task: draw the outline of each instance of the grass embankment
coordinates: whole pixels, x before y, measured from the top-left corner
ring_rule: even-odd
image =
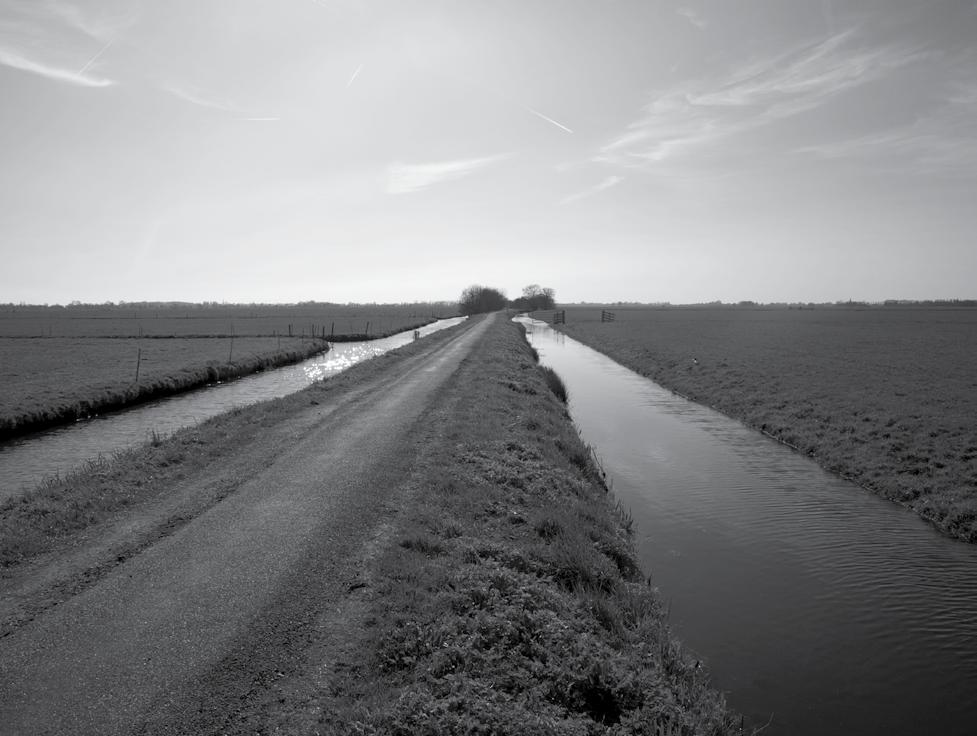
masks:
[[[614,308],[616,322],[601,324],[600,309],[570,308],[562,331],[670,389],[731,416],[812,457],[824,467],[890,500],[906,505],[950,536],[977,543],[977,356],[973,347],[977,338],[977,310],[882,308],[863,310],[832,308],[808,310],[723,308],[664,309]]]
[[[319,704],[319,723],[334,731],[364,734],[737,734],[720,695],[710,689],[698,665],[686,659],[667,628],[663,603],[636,565],[626,517],[611,501],[586,446],[582,443],[564,407],[546,382],[560,389],[554,376],[544,376],[518,327],[501,319],[455,376],[442,404],[429,419],[430,430],[407,483],[415,489],[412,507],[403,514],[392,542],[369,572],[366,623],[357,653],[344,659],[354,663],[330,685],[329,697]]]
[[[223,337],[166,338],[157,335],[140,338],[12,338],[0,340],[0,378],[5,388],[0,400],[0,440],[6,439],[198,388],[203,386],[302,361],[327,349],[327,342],[321,338]],[[435,320],[425,319],[409,324],[400,324],[391,332],[331,336],[331,341],[340,342],[382,338],[406,330],[418,329]],[[139,363],[139,381],[135,380],[137,359]]]

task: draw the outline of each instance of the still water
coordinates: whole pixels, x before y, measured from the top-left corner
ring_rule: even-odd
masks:
[[[357,363],[405,345],[413,340],[413,331],[406,331],[386,338],[361,342],[331,343],[329,351],[301,362],[139,405],[133,408],[27,436],[0,444],[0,501],[34,487],[43,479],[72,470],[90,459],[145,442],[153,432],[163,436],[235,408],[293,393],[316,381],[337,373]],[[419,329],[421,337],[458,324],[467,318],[459,317],[437,321]]]
[[[672,627],[688,649],[706,664],[731,705],[758,726],[771,721],[763,735],[977,735],[977,547],[946,539],[911,513],[824,471],[810,460],[716,412],[675,395],[595,351],[535,321],[523,320],[543,363],[558,371],[569,389],[571,413],[584,439],[597,449],[616,495],[633,513],[636,545],[643,566],[670,605]]]

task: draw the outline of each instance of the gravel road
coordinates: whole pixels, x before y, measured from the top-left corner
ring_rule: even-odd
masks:
[[[492,317],[464,327],[457,336],[394,365],[394,370],[372,379],[369,385],[311,406],[294,419],[305,429],[298,437],[283,433],[277,453],[234,492],[193,519],[113,567],[93,583],[17,626],[0,640],[0,734],[91,734],[186,733],[217,728],[246,696],[288,666],[289,658],[309,643],[317,616],[355,586],[357,558],[379,525],[395,511],[411,458],[407,440],[440,390],[485,331]]]

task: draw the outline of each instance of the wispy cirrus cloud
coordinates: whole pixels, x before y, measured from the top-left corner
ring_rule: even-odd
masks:
[[[486,157],[419,164],[409,164],[395,163],[390,166],[387,173],[387,192],[391,194],[400,194],[416,192],[434,185],[456,180],[470,175],[478,171],[507,159],[510,154],[501,154]]]
[[[246,112],[227,100],[211,94],[192,86],[173,83],[166,83],[160,86],[164,91],[185,102],[201,107],[224,112],[237,113]]]
[[[694,26],[700,30],[705,28],[707,24],[700,14],[688,7],[681,7],[676,10],[676,14],[685,18]]]
[[[163,91],[182,101],[201,108],[235,116],[240,120],[250,122],[277,122],[281,120],[280,116],[261,111],[258,109],[241,106],[225,98],[191,85],[168,82],[160,86]]]
[[[87,74],[88,64],[80,71],[49,65],[40,61],[30,59],[11,49],[0,47],[0,64],[6,66],[35,74],[52,80],[84,87],[107,87],[116,83],[112,80]]]
[[[106,87],[117,83],[106,76],[95,73],[104,55],[121,32],[132,22],[134,17],[131,12],[118,15],[93,15],[70,3],[59,0],[37,0],[33,2],[13,2],[0,9],[0,64],[56,81],[83,87]]]
[[[103,42],[107,42],[117,37],[119,33],[134,22],[135,17],[131,8],[124,12],[112,14],[106,13],[92,14],[83,10],[78,5],[60,0],[43,0],[33,4],[43,9],[50,17],[58,20],[66,26],[92,38]]]
[[[578,201],[594,195],[613,187],[624,181],[623,177],[615,175],[607,177],[597,184],[582,191],[568,196],[561,200],[560,204],[564,205]]]
[[[631,167],[646,167],[711,147],[733,136],[816,109],[845,92],[883,78],[925,56],[917,50],[892,47],[860,48],[854,45],[854,33],[847,30],[819,43],[806,45],[792,51],[746,65],[724,78],[694,81],[664,92],[644,108],[644,114],[624,131],[601,148],[596,160]]]
[[[961,173],[972,178],[977,167],[977,130],[972,123],[977,117],[977,84],[958,84],[941,104],[936,104],[927,113],[916,118],[911,124],[894,126],[884,130],[847,138],[796,148],[796,153],[813,155],[821,159],[869,162],[882,169],[913,173]]]

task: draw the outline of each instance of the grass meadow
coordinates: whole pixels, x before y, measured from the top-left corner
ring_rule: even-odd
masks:
[[[50,425],[215,381],[230,378],[269,366],[293,362],[325,348],[324,342],[297,338],[237,338],[180,338],[160,340],[141,339],[123,340],[96,338],[20,338],[0,339],[0,384],[4,387],[0,399],[0,435],[16,433],[18,429]]]
[[[977,543],[977,309],[888,307],[860,308],[831,307],[808,309],[726,307],[679,308],[613,308],[615,322],[601,323],[601,308],[568,307],[563,331],[666,387],[746,423],[808,455],[827,468],[887,498],[909,506],[950,535]]]
[[[8,437],[260,370],[301,360],[325,348],[325,339],[336,341],[380,337],[417,327],[457,311],[452,305],[250,305],[138,304],[132,305],[25,306],[3,305],[0,309],[0,436]]]
[[[302,337],[321,336],[359,339],[389,335],[439,318],[457,315],[456,304],[346,305],[311,303],[292,305],[230,305],[226,304],[139,303],[112,305],[34,306],[0,305],[0,337],[101,337],[105,338],[222,336]]]

